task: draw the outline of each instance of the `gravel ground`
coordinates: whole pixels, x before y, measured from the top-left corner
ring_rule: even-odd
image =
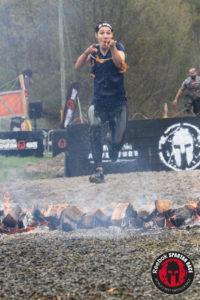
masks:
[[[200,228],[197,226],[188,230],[181,228],[154,230],[144,232],[132,229],[121,229],[116,227],[79,230],[72,232],[50,231],[46,228],[39,228],[27,233],[8,235],[0,234],[0,299],[32,299],[36,300],[91,299],[187,299],[194,300],[199,299],[200,283]],[[137,206],[143,206],[148,200],[169,199],[177,206],[187,204],[191,200],[197,200],[200,195],[200,170],[173,172],[152,172],[121,174],[111,174],[106,176],[106,183],[101,185],[90,184],[87,177],[46,179],[33,181],[17,180],[0,183],[1,206],[3,203],[3,193],[9,192],[11,202],[18,203],[24,208],[28,208],[35,204],[41,208],[51,204],[67,202],[77,204],[86,210],[101,207],[111,202],[130,202]],[[180,251],[192,260],[195,270],[195,277],[193,283],[186,291],[179,295],[168,295],[158,290],[151,280],[151,268],[154,261],[157,257],[167,251]]]
[[[109,229],[79,230],[72,233],[65,233],[57,231],[51,232],[39,229],[34,232],[9,236],[1,236],[1,243],[0,252],[1,256],[0,275],[0,299],[96,299],[180,299],[180,295],[167,295],[157,289],[151,281],[151,266],[155,259],[164,252],[173,250],[182,252],[192,260],[195,268],[195,278],[191,287],[181,294],[181,299],[199,299],[200,270],[199,237],[200,229],[194,228],[189,231],[174,229],[173,230],[165,229],[161,231],[144,233],[129,230],[123,231],[113,227]]]

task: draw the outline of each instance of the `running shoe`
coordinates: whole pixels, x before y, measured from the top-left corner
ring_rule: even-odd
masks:
[[[93,174],[89,177],[89,181],[92,183],[104,183],[104,175],[102,170],[97,169],[94,174]]]

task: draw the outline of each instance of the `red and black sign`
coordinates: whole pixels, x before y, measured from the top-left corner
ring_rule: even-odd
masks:
[[[72,110],[75,109],[75,101],[73,100],[67,100],[66,105],[67,103],[67,108]]]
[[[13,156],[20,155],[21,157],[30,156],[34,156],[41,157],[43,156],[44,148],[44,131],[42,130],[39,130],[35,131],[16,131],[0,132],[0,155]]]
[[[151,272],[153,281],[156,286],[162,291],[168,294],[177,294],[182,292],[186,290],[192,284],[194,276],[194,268],[192,263],[190,259],[185,255],[179,252],[168,252],[161,255],[156,259],[152,267],[152,271]]]
[[[62,138],[58,140],[58,144],[57,142],[59,148],[62,149],[66,148],[66,144],[67,145],[66,139]]]
[[[17,148],[20,150],[24,150],[26,148],[26,144],[25,140],[19,140],[17,143]]]
[[[67,135],[67,130],[65,129],[63,129],[58,130],[53,130],[52,133],[51,137],[52,143],[52,151],[53,157],[54,157],[62,152],[65,152],[67,148],[69,143],[68,144]]]

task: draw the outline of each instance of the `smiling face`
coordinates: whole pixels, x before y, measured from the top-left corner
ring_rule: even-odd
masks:
[[[108,43],[113,37],[113,33],[109,27],[105,26],[103,26],[103,28],[102,26],[96,34],[95,32],[95,35],[101,48],[103,49],[107,49],[109,48],[109,44]]]

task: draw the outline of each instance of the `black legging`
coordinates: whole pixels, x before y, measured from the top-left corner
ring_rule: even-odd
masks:
[[[93,105],[90,106],[88,112],[88,117],[90,129],[90,134],[91,148],[94,161],[96,167],[102,167],[102,155],[103,151],[102,136],[102,128],[104,123],[108,121],[109,125],[110,133],[110,139],[109,143],[113,150],[119,151],[123,145],[124,141],[125,133],[127,125],[127,105],[125,104],[117,107],[112,110],[104,111],[99,109]]]

